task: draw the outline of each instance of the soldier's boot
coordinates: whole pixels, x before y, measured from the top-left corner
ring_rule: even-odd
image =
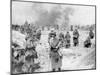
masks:
[[[61,68],[58,68],[58,71],[61,71]]]

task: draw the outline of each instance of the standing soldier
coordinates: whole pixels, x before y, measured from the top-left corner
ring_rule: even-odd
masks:
[[[37,39],[40,40],[41,36],[41,31],[40,29],[37,33]]]
[[[73,40],[74,46],[77,46],[79,43],[79,39],[78,41],[79,35],[79,33],[77,29],[75,29],[73,33]]]
[[[65,34],[61,33],[59,35],[59,41],[61,42],[60,46],[63,47],[64,45],[64,35]]]
[[[59,39],[56,38],[56,34],[53,34],[51,39],[49,40],[50,48],[50,53],[51,63],[52,71],[54,72],[56,70],[61,71],[62,61],[62,55],[58,52],[59,48]]]
[[[65,36],[65,44],[66,48],[70,47],[70,39],[71,37],[68,31]]]
[[[71,29],[69,30],[73,31],[73,25],[71,25]]]
[[[64,40],[64,34],[62,33],[59,34],[59,39],[62,40]]]
[[[91,29],[89,33],[90,39],[93,39],[94,38],[94,34],[92,30]]]
[[[25,59],[25,63],[24,68],[26,64],[27,70],[26,72],[30,72],[31,73],[32,71],[32,67],[30,66],[34,66],[34,59],[37,59],[38,58],[37,53],[35,49],[36,49],[35,41],[36,40],[32,38],[28,38],[27,40],[26,38],[26,44],[27,42],[26,46]]]

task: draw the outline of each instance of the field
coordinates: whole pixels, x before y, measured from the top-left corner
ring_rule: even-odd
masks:
[[[62,61],[62,65],[61,69],[64,70],[73,70],[88,69],[94,69],[95,67],[95,55],[96,57],[95,52],[95,36],[94,39],[90,40],[92,41],[92,47],[88,48],[84,48],[83,43],[85,39],[86,39],[88,35],[88,31],[85,31],[79,30],[79,35],[80,33],[79,40],[79,46],[75,47],[73,46],[73,42],[72,38],[73,36],[71,31],[70,30],[71,40],[71,47],[69,48],[64,48],[64,47],[60,49],[60,52],[63,56]],[[39,42],[37,46],[36,45],[36,49],[38,57],[39,58],[35,59],[35,63],[38,63],[39,61],[40,68],[35,70],[35,72],[47,72],[52,70],[51,67],[51,61],[49,57],[50,47],[48,43],[48,35],[50,31],[45,30],[43,31],[42,32],[41,37]],[[20,33],[16,31],[13,31],[12,40],[17,43],[19,43],[22,48],[25,48],[25,35],[23,35]]]
[[[71,36],[71,47],[67,49],[65,48],[61,48],[60,51],[61,52],[63,56],[62,63],[62,70],[71,70],[86,69],[91,69],[95,68],[95,39],[96,38],[92,39],[92,47],[90,48],[85,48],[83,47],[83,43],[86,38],[88,35],[88,30],[87,32],[85,31],[79,31],[80,35],[79,42],[80,40],[79,46],[75,47],[73,47],[72,34],[72,32],[70,32]],[[49,31],[43,31],[42,34],[40,42],[43,44],[37,46],[37,49],[36,49],[39,54],[40,58],[39,56],[39,61],[41,61],[41,68],[35,72],[42,72],[51,71],[51,67],[50,63],[49,52],[48,35]]]

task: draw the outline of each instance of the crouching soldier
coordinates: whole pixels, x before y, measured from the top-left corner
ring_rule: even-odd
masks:
[[[73,40],[74,46],[77,46],[79,43],[79,39],[78,41],[79,37],[79,33],[77,29],[75,29],[73,33]]]
[[[56,38],[56,34],[52,36],[54,37],[52,38],[51,38],[49,43],[50,45],[50,52],[51,64],[52,70],[53,72],[57,70],[60,71],[61,71],[62,61],[62,56],[59,52],[59,39]]]
[[[65,36],[65,47],[68,48],[70,47],[70,39],[71,37],[68,31]]]
[[[88,48],[91,47],[91,41],[89,36],[84,42],[84,47]]]
[[[90,39],[93,39],[94,38],[94,34],[92,30],[91,29],[89,33]]]

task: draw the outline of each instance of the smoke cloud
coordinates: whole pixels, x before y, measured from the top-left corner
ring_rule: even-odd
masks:
[[[12,5],[12,23],[15,24],[23,25],[25,22],[26,21],[28,21],[28,23],[33,24],[39,26],[44,26],[48,25],[46,26],[61,25],[66,25],[64,24],[68,25],[70,17],[69,19],[69,15],[71,15],[73,11],[72,12],[72,8],[67,6],[67,4],[64,8],[64,5],[57,4],[41,3],[34,3],[22,2],[18,2],[14,1]]]
[[[53,5],[52,3],[50,7],[50,3],[48,8],[47,10],[44,6],[46,5],[40,4],[34,4],[33,6],[33,10],[35,10],[35,11],[38,15],[38,19],[35,23],[35,24],[41,26],[39,25],[44,26],[49,25],[50,26],[59,24],[58,25],[60,24],[61,25],[65,24],[64,23],[65,21],[68,26],[69,20],[69,15],[71,15],[73,11],[72,8],[67,7],[63,9],[62,8],[60,5],[56,4],[55,6],[55,4]]]

